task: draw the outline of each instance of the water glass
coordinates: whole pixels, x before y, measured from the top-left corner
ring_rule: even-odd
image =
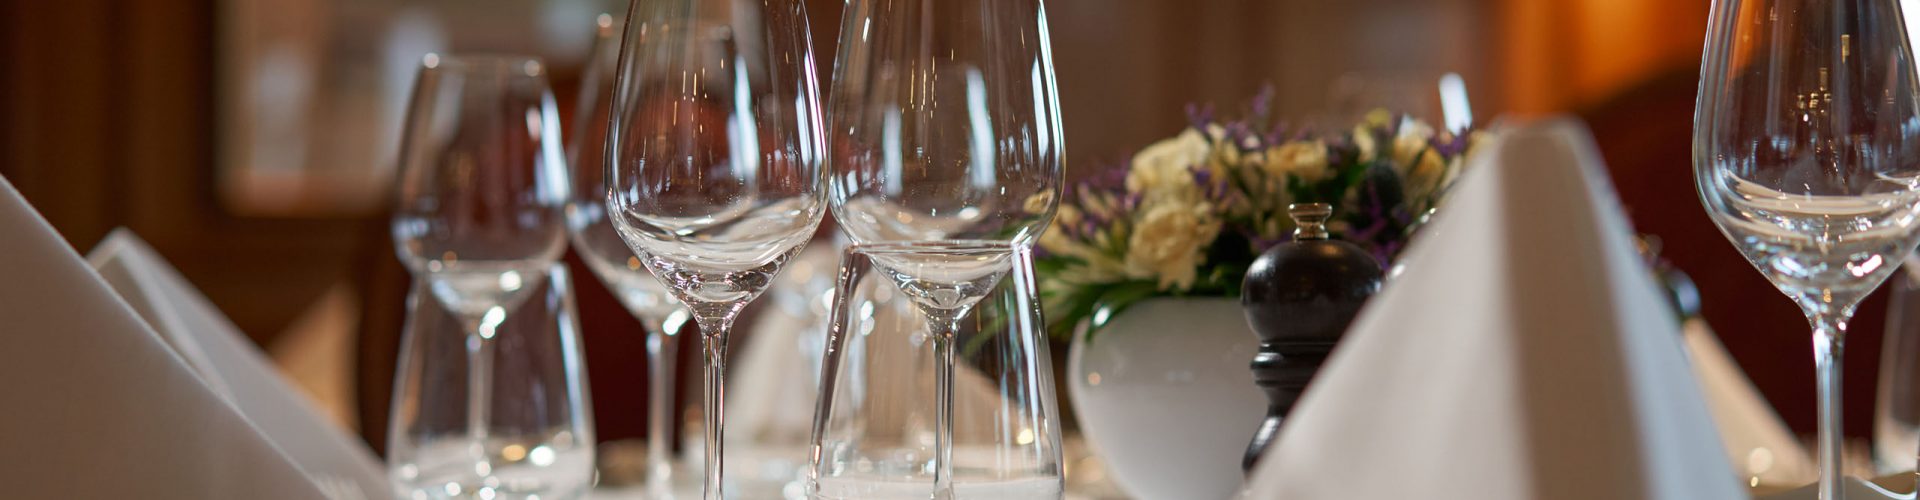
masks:
[[[499,346],[484,363],[469,363],[469,344],[481,340],[466,333],[458,314],[430,296],[428,278],[417,278],[409,298],[409,312],[396,379],[389,436],[389,474],[399,499],[578,499],[590,489],[594,474],[594,434],[572,289],[565,265],[552,265],[528,284],[528,296],[494,328],[492,342]],[[487,370],[488,392],[478,398],[489,403],[480,434],[471,433],[469,402],[475,400],[468,383],[475,365]]]
[[[1063,490],[1059,425],[1050,364],[1029,249],[1007,245],[1004,265],[992,266],[988,289],[966,313],[941,326],[929,320],[911,287],[896,278],[897,252],[909,252],[888,245],[856,245],[845,251],[837,287],[820,398],[815,412],[813,461],[806,486],[810,499],[1059,499]],[[933,329],[952,327],[951,374],[946,376]],[[950,387],[951,393],[942,398],[941,386]]]

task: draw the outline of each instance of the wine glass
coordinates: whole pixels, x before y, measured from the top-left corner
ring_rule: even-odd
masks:
[[[774,276],[810,239],[825,212],[821,115],[804,1],[735,2],[730,0],[634,1],[630,6],[607,141],[609,167],[608,210],[617,230],[640,260],[688,308],[701,330],[705,365],[706,499],[722,499],[723,386],[727,335],[740,310],[765,290]]]
[[[1694,173],[1703,204],[1721,230],[1759,271],[1802,308],[1812,326],[1818,395],[1819,494],[1822,500],[1841,499],[1840,362],[1847,324],[1858,302],[1886,279],[1916,244],[1916,218],[1920,212],[1920,119],[1911,50],[1898,0],[1716,0],[1710,22],[1694,128]]]
[[[612,16],[604,13],[596,19],[596,35],[582,80],[574,128],[567,141],[567,154],[573,173],[572,196],[567,206],[569,236],[575,250],[627,310],[645,326],[649,385],[647,409],[647,461],[646,490],[654,498],[670,498],[675,465],[681,463],[673,453],[673,420],[681,417],[674,409],[679,340],[678,331],[690,317],[662,283],[650,275],[608,219],[606,208],[606,180],[605,143],[622,32]]]
[[[844,15],[829,112],[833,139],[832,209],[839,224],[855,243],[872,251],[873,265],[911,298],[928,321],[938,362],[934,479],[936,499],[952,496],[952,382],[956,325],[1013,265],[1012,250],[1030,246],[1051,220],[1058,204],[1063,139],[1044,3],[1039,0],[849,0]]]
[[[487,443],[496,330],[557,261],[565,246],[564,206],[570,189],[561,150],[558,120],[541,61],[530,57],[512,56],[428,54],[424,57],[405,124],[401,150],[397,202],[391,228],[399,258],[437,300],[458,317],[466,332],[469,395],[466,420],[470,444],[479,447]]]

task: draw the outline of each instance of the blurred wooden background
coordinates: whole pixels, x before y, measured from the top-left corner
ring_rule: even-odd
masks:
[[[1427,79],[1451,71],[1465,77],[1479,119],[1570,111],[1590,118],[1637,226],[1667,240],[1667,256],[1701,281],[1709,318],[1756,383],[1797,430],[1811,430],[1813,390],[1805,326],[1788,301],[1774,293],[1710,226],[1693,193],[1687,149],[1693,91],[1707,9],[1706,0],[1350,0],[1054,0],[1047,3],[1067,129],[1070,174],[1126,158],[1127,152],[1180,130],[1188,102],[1216,102],[1223,110],[1237,107],[1266,83],[1278,90],[1277,109],[1287,116],[1320,116],[1336,108],[1331,90],[1342,77]],[[324,296],[344,296],[347,327],[364,343],[392,342],[404,281],[387,242],[384,214],[242,215],[216,191],[221,145],[220,27],[223,0],[136,1],[132,0],[8,0],[0,7],[0,169],[78,249],[85,250],[115,226],[130,226],[175,264],[256,341],[272,346]],[[628,333],[635,327],[591,280],[581,279],[596,377],[623,379],[595,383],[605,438],[639,435],[638,422],[610,422],[608,417],[637,410],[638,341]],[[1882,312],[1875,301],[1858,318],[1847,371],[1849,434],[1867,434]],[[808,0],[821,59],[831,59],[841,1]],[[574,82],[563,75],[554,85],[565,101]],[[591,38],[591,17],[582,17],[578,36]],[[378,382],[362,382],[357,390],[381,390]]]

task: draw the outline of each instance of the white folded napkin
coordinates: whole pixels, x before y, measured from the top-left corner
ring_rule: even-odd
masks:
[[[4,179],[0,179],[0,277],[0,352],[0,489],[7,498],[87,499],[324,499],[320,487],[207,384],[114,293]]]
[[[794,410],[814,407],[817,392],[821,358],[824,354],[826,323],[824,294],[832,294],[841,252],[832,244],[818,243],[810,246],[788,264],[762,299],[764,305],[745,342],[734,341],[738,354],[732,355],[734,371],[728,377],[726,416],[729,439],[742,439],[741,448],[752,447],[757,443],[769,441],[795,446],[796,458],[805,460],[812,426],[812,412]]]
[[[204,380],[265,434],[269,441],[301,467],[335,499],[383,495],[388,489],[383,467],[363,442],[327,420],[324,415],[237,327],[154,250],[124,227],[114,231],[87,256],[90,264]]]
[[[1817,480],[1817,466],[1806,450],[1744,373],[1703,320],[1695,319],[1686,322],[1684,336],[1694,374],[1700,381],[1729,459],[1738,474],[1752,486],[1803,485]]]
[[[1292,414],[1252,478],[1248,498],[1299,500],[1534,500],[1715,500],[1747,498],[1724,453],[1702,393],[1685,359],[1679,326],[1630,242],[1630,233],[1586,129],[1574,121],[1555,120],[1514,128],[1483,150],[1449,198],[1448,204],[1401,258],[1406,267],[1366,307]]]

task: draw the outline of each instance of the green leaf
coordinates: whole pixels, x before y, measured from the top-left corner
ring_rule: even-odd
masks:
[[[1065,270],[1068,266],[1072,265],[1075,258],[1062,256],[1034,259],[1033,265],[1036,275],[1043,276],[1048,276],[1057,274]]]
[[[1188,294],[1192,295],[1238,297],[1252,258],[1225,261],[1203,269],[1193,288]]]
[[[1077,288],[1058,297],[1057,301],[1049,301],[1043,306],[1048,314],[1047,334],[1051,337],[1064,342],[1070,341],[1076,324],[1082,319],[1090,315],[1095,302],[1104,286],[1087,286]]]

